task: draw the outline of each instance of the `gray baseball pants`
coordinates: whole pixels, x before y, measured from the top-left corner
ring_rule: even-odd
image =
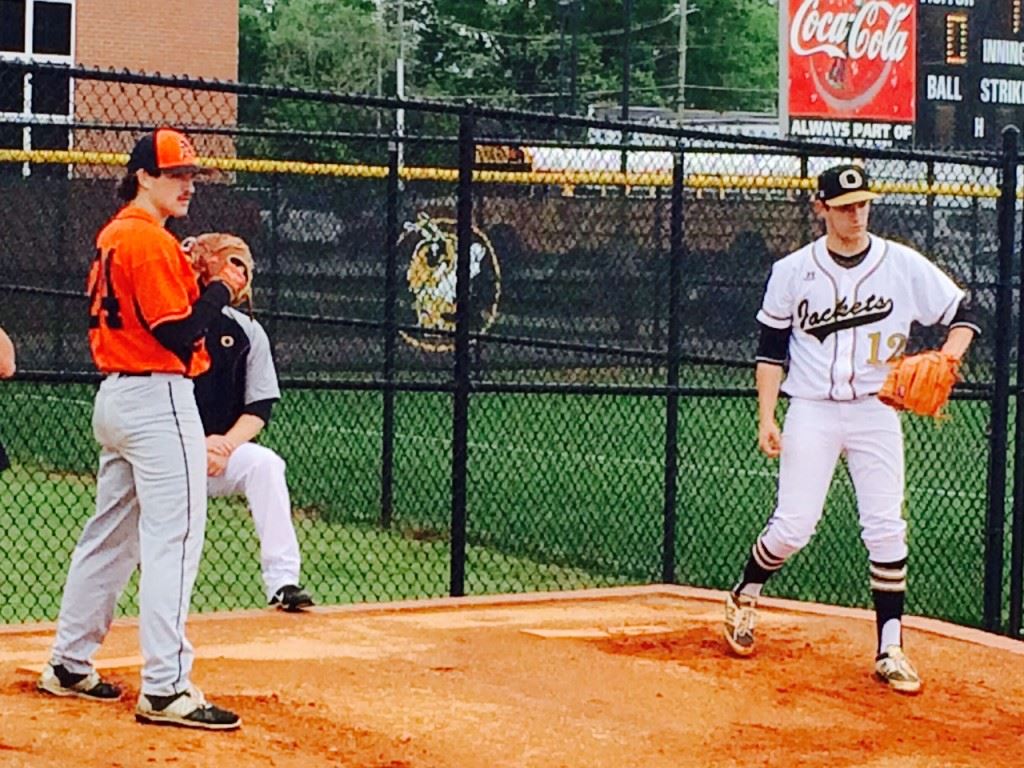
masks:
[[[135,568],[140,567],[139,606],[140,643],[143,657],[142,693],[164,696],[189,689],[193,650],[184,631],[203,543],[207,511],[205,439],[190,380],[179,375],[159,374],[138,377],[114,374],[103,380],[96,397],[93,418],[93,432],[101,447],[95,513],[86,524],[74,552],[62,601],[52,659],[74,673],[88,673],[92,668],[91,658],[109,631],[117,599]]]

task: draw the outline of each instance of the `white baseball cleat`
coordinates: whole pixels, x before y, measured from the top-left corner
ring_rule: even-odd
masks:
[[[900,646],[892,645],[886,648],[885,652],[877,657],[875,665],[875,678],[884,683],[897,692],[907,694],[916,694],[922,689],[922,682],[915,668],[907,658]]]
[[[723,635],[733,653],[742,657],[750,656],[754,651],[754,629],[756,622],[756,598],[744,595],[736,595],[730,592],[725,600],[725,618],[723,628]]]

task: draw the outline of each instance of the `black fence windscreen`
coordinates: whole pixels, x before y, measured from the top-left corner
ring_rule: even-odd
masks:
[[[185,128],[215,175],[200,185],[188,217],[169,224],[176,237],[226,230],[246,239],[256,257],[255,312],[270,338],[284,395],[260,441],[284,457],[305,584],[323,604],[667,581],[720,588],[733,584],[774,504],[777,465],[758,453],[753,366],[757,341],[756,314],[772,263],[823,233],[810,203],[816,175],[839,160],[863,160],[881,197],[872,205],[872,232],[921,250],[970,292],[982,328],[943,422],[905,417],[906,506],[911,548],[908,611],[1017,635],[1020,628],[1024,522],[1013,456],[1019,450],[1020,194],[1012,132],[1004,155],[953,155],[829,147],[531,114],[5,62],[0,83],[0,324],[16,342],[19,374],[0,386],[0,434],[14,465],[0,479],[0,578],[17,587],[0,606],[0,623],[55,618],[71,549],[93,508],[97,450],[89,425],[97,382],[88,349],[85,283],[97,231],[117,208],[114,191],[135,138],[160,123]],[[869,605],[868,573],[850,477],[840,465],[817,536],[767,587],[771,594],[845,605]],[[211,500],[205,551],[192,604],[198,611],[262,605],[259,544],[244,497]],[[59,82],[72,94],[67,110],[32,112],[18,95],[29,83]],[[909,351],[941,345],[944,328],[914,328]],[[135,586],[129,585],[118,610],[135,612]],[[405,135],[391,132],[397,108],[405,109]]]

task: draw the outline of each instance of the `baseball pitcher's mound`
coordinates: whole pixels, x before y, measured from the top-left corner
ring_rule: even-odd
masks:
[[[137,628],[133,621],[118,621],[96,662],[102,673],[127,689],[122,701],[111,704],[48,697],[34,691],[35,674],[47,657],[53,627],[42,625],[0,628],[0,764],[7,766],[129,766],[172,763],[218,766],[357,766],[361,768],[548,768],[721,766],[899,768],[1020,766],[1024,730],[1024,647],[1021,643],[927,620],[908,619],[906,650],[925,680],[922,694],[907,698],[873,680],[874,620],[869,612],[766,600],[759,617],[757,654],[747,659],[732,658],[724,651],[719,593],[681,588],[657,587],[317,609],[296,615],[265,611],[192,617],[189,634],[198,652],[194,680],[213,702],[240,712],[245,725],[236,733],[211,733],[138,725],[132,716],[139,683]]]

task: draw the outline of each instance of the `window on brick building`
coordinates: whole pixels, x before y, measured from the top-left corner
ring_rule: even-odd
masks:
[[[69,150],[72,139],[70,127],[73,116],[73,80],[59,68],[30,73],[15,65],[25,62],[37,62],[69,67],[73,62],[75,0],[0,0],[0,149],[33,150]],[[0,157],[0,176],[21,176],[68,177],[70,165],[36,162],[29,156],[28,162],[4,162]]]

